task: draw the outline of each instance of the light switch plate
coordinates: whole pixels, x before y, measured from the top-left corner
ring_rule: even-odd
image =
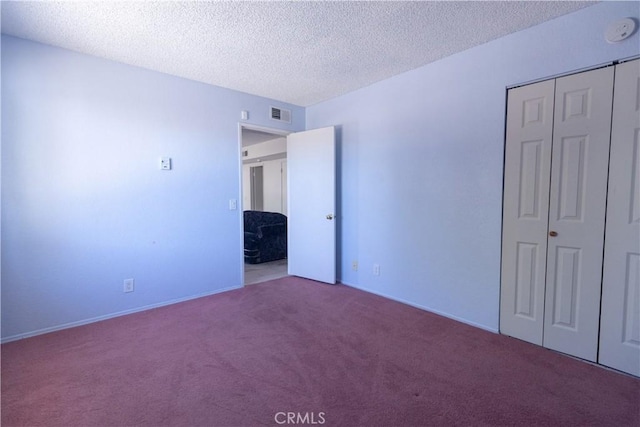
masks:
[[[163,170],[170,170],[172,169],[171,158],[169,157],[162,157],[160,163],[160,169]]]

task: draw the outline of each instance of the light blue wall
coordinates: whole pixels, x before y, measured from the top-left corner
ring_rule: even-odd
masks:
[[[500,274],[502,188],[506,88],[513,85],[640,54],[639,33],[619,44],[608,44],[602,37],[607,24],[619,18],[639,16],[638,2],[619,3],[602,3],[464,52],[329,101],[307,108],[307,129],[339,124],[340,163],[340,277],[342,282],[437,312],[494,331],[498,329]],[[380,264],[380,277],[372,274],[373,263]],[[352,271],[352,260],[359,260],[359,271]]]
[[[36,332],[241,286],[242,250],[240,235],[240,210],[229,211],[229,199],[240,199],[238,128],[241,110],[250,110],[250,124],[301,131],[305,124],[303,108],[116,63],[11,37],[2,36],[2,336],[5,340]],[[293,109],[293,125],[281,126],[267,118],[269,105]],[[159,157],[171,156],[173,171],[159,171]],[[135,293],[123,293],[124,278],[135,278]]]

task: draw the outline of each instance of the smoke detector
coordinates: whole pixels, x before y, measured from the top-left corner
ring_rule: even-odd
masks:
[[[605,38],[607,42],[611,43],[615,43],[624,40],[629,37],[635,32],[636,24],[634,20],[630,18],[625,18],[620,20],[619,20],[612,23],[608,26],[605,32]]]

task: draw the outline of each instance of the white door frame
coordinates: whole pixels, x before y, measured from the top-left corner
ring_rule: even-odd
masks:
[[[239,243],[239,252],[238,252],[241,262],[241,267],[240,271],[241,275],[241,283],[244,288],[245,284],[244,248],[244,228],[243,213],[244,209],[243,204],[243,162],[242,153],[243,149],[242,142],[243,142],[242,137],[243,129],[258,131],[275,135],[285,137],[294,131],[291,131],[266,127],[240,122],[238,124],[238,162],[239,196],[237,200],[238,218],[240,226]]]

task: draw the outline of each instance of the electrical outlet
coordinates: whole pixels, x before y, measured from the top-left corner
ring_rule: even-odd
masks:
[[[378,264],[373,264],[373,273],[375,276],[379,276],[380,274],[380,265]]]
[[[126,293],[135,291],[134,290],[134,279],[125,279],[124,282],[124,292]]]
[[[352,261],[352,269],[353,271],[357,271],[358,269],[358,262],[359,261],[356,260]]]

